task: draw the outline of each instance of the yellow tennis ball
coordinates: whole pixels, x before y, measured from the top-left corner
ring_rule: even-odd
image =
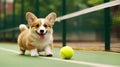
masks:
[[[69,46],[64,46],[66,47],[62,47],[60,50],[60,54],[61,58],[66,59],[71,59],[74,53],[74,50]]]

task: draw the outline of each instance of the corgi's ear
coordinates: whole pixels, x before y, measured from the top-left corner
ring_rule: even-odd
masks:
[[[56,19],[56,13],[53,12],[51,13],[47,16],[46,15],[46,19],[45,17],[46,21],[50,22],[50,23],[54,24],[54,23]]]
[[[29,24],[33,23],[37,18],[33,13],[29,12],[27,12],[26,15],[26,19],[28,23]]]

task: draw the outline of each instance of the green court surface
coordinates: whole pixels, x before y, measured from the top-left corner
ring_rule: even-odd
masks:
[[[93,51],[89,51],[77,50],[73,50],[75,51],[74,53],[74,57],[73,55],[72,59],[68,60],[61,59],[59,55],[59,48],[55,48],[53,49],[54,55],[53,57],[46,57],[42,56],[36,57],[32,57],[28,54],[30,53],[28,51],[26,55],[18,55],[19,49],[18,45],[14,43],[0,43],[0,67],[120,67],[120,53],[107,52]],[[43,52],[40,54],[44,54]]]

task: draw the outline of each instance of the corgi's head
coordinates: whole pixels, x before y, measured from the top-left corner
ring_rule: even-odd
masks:
[[[49,14],[49,15],[44,18],[37,18],[33,13],[29,12],[27,12],[26,15],[26,19],[27,21],[31,32],[38,35],[41,39],[43,39],[47,36],[45,35],[52,35],[52,28],[54,24],[56,17],[56,13],[53,12]]]

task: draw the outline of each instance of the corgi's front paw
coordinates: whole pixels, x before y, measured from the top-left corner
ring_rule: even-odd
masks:
[[[53,53],[50,47],[48,45],[45,49],[45,55],[48,57],[52,57],[53,55]]]
[[[30,50],[31,57],[32,56],[39,56],[38,51],[37,53],[37,49],[32,49],[34,50]]]

